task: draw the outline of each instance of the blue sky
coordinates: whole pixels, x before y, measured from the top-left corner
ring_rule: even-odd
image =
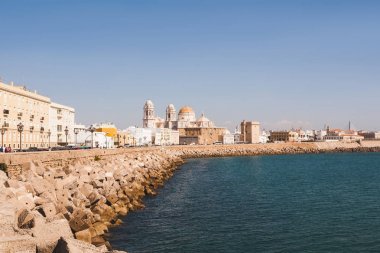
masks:
[[[158,115],[163,117],[166,104],[173,103],[177,109],[187,104],[193,107],[199,117],[202,111],[219,126],[226,126],[232,129],[243,119],[261,121],[264,128],[282,129],[291,127],[322,128],[326,123],[333,127],[346,128],[350,119],[357,129],[380,130],[380,118],[378,114],[380,106],[380,5],[380,1],[321,0],[317,1],[309,0],[229,0],[149,0],[122,1],[76,0],[0,0],[0,9],[2,14],[0,48],[0,75],[5,82],[13,81],[51,97],[54,101],[76,107],[78,123],[113,122],[122,128],[132,125],[141,125],[143,103],[147,99],[152,99],[156,106]]]

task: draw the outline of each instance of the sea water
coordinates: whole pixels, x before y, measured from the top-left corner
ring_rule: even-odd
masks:
[[[380,252],[380,153],[341,153],[337,154],[315,154],[191,159],[179,169],[158,193],[157,197],[146,197],[144,201],[146,208],[129,214],[123,219],[124,224],[110,230],[108,238],[114,248],[133,252]]]

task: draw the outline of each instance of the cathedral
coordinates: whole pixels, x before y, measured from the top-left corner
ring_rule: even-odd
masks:
[[[173,104],[167,105],[165,119],[156,116],[154,104],[151,100],[147,100],[144,105],[143,112],[143,128],[167,128],[179,131],[179,144],[199,144],[204,145],[222,141],[224,135],[229,131],[224,128],[215,127],[214,123],[207,118],[203,114],[197,120],[195,113],[191,107],[185,106],[180,109],[177,116],[176,110]]]
[[[182,107],[179,111],[177,118],[176,110],[173,104],[169,104],[166,109],[166,115],[165,119],[155,116],[155,108],[153,103],[151,100],[147,100],[144,105],[143,128],[169,128],[175,130],[182,128],[214,128],[214,123],[212,122],[202,114],[200,118],[196,119],[196,115],[192,108],[188,106]]]

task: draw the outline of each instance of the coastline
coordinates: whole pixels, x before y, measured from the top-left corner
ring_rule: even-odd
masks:
[[[358,143],[295,143],[224,145],[206,146],[183,146],[138,148],[111,150],[88,150],[36,153],[30,153],[0,154],[0,163],[7,163],[9,178],[0,170],[0,251],[10,252],[14,249],[32,252],[118,252],[110,250],[110,244],[104,240],[103,235],[108,231],[108,227],[120,224],[119,216],[124,216],[129,212],[143,207],[142,198],[146,195],[154,195],[156,189],[172,176],[176,169],[188,158],[293,154],[337,152],[380,152],[380,142],[373,141]]]

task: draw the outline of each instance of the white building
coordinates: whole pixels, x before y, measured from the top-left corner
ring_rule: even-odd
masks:
[[[235,142],[235,135],[230,133],[228,130],[226,130],[223,136],[223,144],[229,145],[230,144],[234,144]]]
[[[259,143],[267,143],[269,140],[269,133],[265,132],[267,131],[262,131],[262,132],[259,137]]]
[[[314,141],[315,139],[315,132],[312,130],[299,130],[299,140],[302,142]]]
[[[320,130],[316,131],[315,135],[315,139],[318,141],[323,141],[325,136],[327,135],[327,131],[325,130]]]
[[[59,104],[52,102],[49,109],[49,128],[51,132],[50,142],[59,145],[63,145],[70,144],[74,143],[74,131],[75,113],[75,109],[70,107]],[[67,134],[67,140],[66,137],[66,132]]]
[[[128,138],[128,144],[130,144],[132,146],[139,146],[152,145],[152,129],[148,128],[140,128],[134,127],[130,127],[126,129],[126,130]]]
[[[75,125],[75,128],[77,133],[74,138],[74,143],[78,146],[82,146],[98,148],[114,148],[114,142],[113,138],[106,135],[106,133],[102,132],[95,132],[95,130],[92,134],[89,130],[89,127],[85,127],[84,125]]]

